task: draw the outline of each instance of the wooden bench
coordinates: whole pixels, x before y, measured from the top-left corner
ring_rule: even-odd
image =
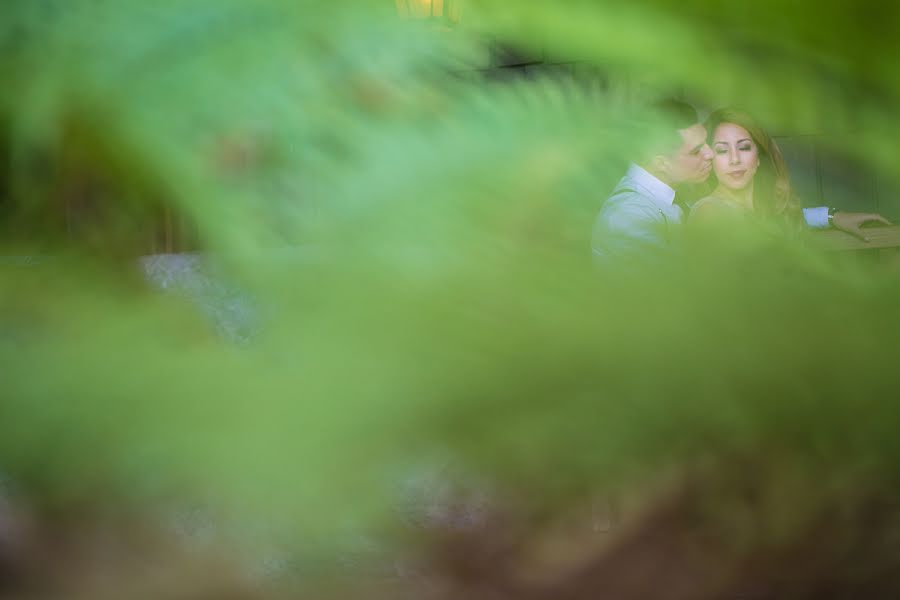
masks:
[[[836,256],[841,255],[847,256],[856,255],[865,256],[867,260],[875,260],[892,272],[900,272],[900,225],[872,227],[863,229],[870,241],[863,241],[845,232],[832,229],[812,233],[813,242],[820,247]]]
[[[831,229],[815,233],[815,240],[823,249],[837,251],[874,250],[900,248],[900,225],[872,227],[864,229],[869,241],[863,241],[843,231]]]

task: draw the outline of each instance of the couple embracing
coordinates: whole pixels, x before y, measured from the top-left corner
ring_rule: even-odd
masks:
[[[864,239],[863,224],[876,221],[888,223],[878,214],[848,212],[826,207],[799,209],[792,193],[787,167],[777,144],[749,115],[739,110],[727,108],[714,111],[704,123],[699,122],[695,109],[682,101],[667,100],[655,106],[654,111],[662,130],[636,163],[632,164],[602,207],[594,225],[592,247],[595,257],[614,257],[666,245],[673,230],[686,222],[721,222],[755,216],[805,223],[810,228],[834,227]],[[676,190],[708,181],[711,192],[689,207],[676,200]]]

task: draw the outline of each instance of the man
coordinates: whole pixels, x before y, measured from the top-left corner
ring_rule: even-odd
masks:
[[[686,219],[686,208],[676,201],[676,190],[691,184],[699,184],[706,180],[711,171],[713,153],[706,141],[707,133],[691,105],[673,100],[665,100],[654,107],[660,133],[644,152],[639,164],[633,163],[600,210],[593,229],[592,247],[595,257],[611,257],[631,254],[640,249],[665,246],[673,233]],[[885,222],[881,215],[838,211],[824,207],[803,209],[804,219],[810,228],[824,228],[830,225],[865,240],[861,225],[874,221]]]

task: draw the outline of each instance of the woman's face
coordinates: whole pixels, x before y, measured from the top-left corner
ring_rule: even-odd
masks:
[[[758,147],[747,130],[736,124],[723,122],[714,131],[712,141],[712,148],[714,153],[713,166],[714,172],[720,184],[733,190],[743,190],[752,182],[759,165],[759,156]]]

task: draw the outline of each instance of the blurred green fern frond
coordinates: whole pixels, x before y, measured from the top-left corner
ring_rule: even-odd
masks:
[[[249,529],[263,516],[311,562],[337,550],[348,530],[396,532],[397,473],[444,460],[514,497],[525,516],[566,513],[598,488],[641,497],[640,506],[655,506],[662,483],[699,472],[708,484],[711,521],[753,539],[754,519],[735,511],[733,480],[756,488],[771,519],[759,547],[807,539],[810,515],[860,506],[894,488],[900,467],[897,355],[899,281],[889,268],[824,256],[810,244],[752,227],[676,240],[667,257],[592,266],[588,238],[593,217],[646,134],[633,109],[655,95],[681,95],[708,108],[740,102],[779,135],[824,134],[820,143],[857,160],[888,190],[897,182],[898,84],[892,5],[763,1],[725,9],[721,2],[505,2],[470,0],[451,31],[401,19],[391,2],[161,1],[20,1],[0,7],[0,211],[0,466],[40,514],[153,512],[199,498]],[[191,232],[183,253],[146,226],[161,219]],[[559,69],[498,64],[496,56],[511,48]],[[887,211],[897,200],[882,192]]]

